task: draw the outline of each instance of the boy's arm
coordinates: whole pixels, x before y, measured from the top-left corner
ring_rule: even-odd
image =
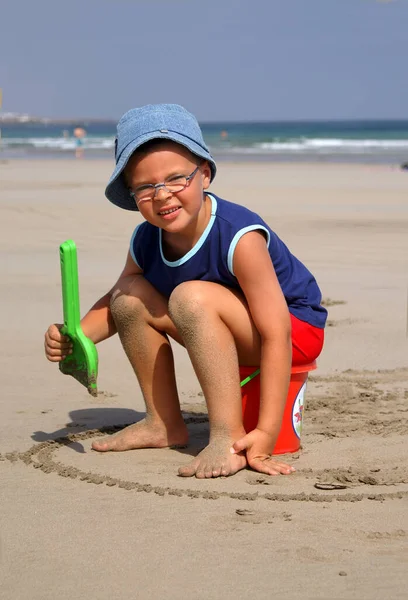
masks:
[[[137,266],[129,251],[125,266],[119,278],[111,290],[96,302],[82,319],[81,324],[84,334],[92,340],[96,344],[112,336],[117,332],[116,327],[111,314],[110,305],[112,294],[117,290],[123,289],[125,282],[128,286],[129,279],[138,274],[142,274],[142,270]]]
[[[291,325],[289,311],[272,263],[263,234],[257,231],[246,233],[238,242],[234,255],[234,272],[248,303],[251,315],[261,338],[261,352],[260,371],[261,383],[260,412],[257,427],[250,440],[255,443],[251,451],[267,456],[272,454],[280,429],[289,386],[291,367]]]

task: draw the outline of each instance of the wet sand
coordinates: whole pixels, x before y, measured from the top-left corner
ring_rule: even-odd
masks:
[[[93,439],[143,417],[143,403],[131,369],[116,337],[99,346],[100,369],[98,398],[92,398],[80,384],[43,358],[43,334],[48,324],[62,320],[58,245],[69,237],[77,242],[83,312],[111,286],[123,266],[131,233],[141,217],[112,206],[102,195],[112,165],[107,161],[12,161],[0,164],[0,227],[2,295],[1,331],[0,462],[0,595],[6,599],[97,598],[207,599],[252,597],[258,599],[363,599],[404,598],[408,581],[408,407],[407,335],[408,175],[396,167],[316,164],[220,164],[213,192],[256,209],[317,277],[329,311],[325,350],[308,382],[301,452],[286,457],[298,469],[293,476],[268,477],[245,469],[232,478],[205,481],[176,477],[177,469],[207,443],[208,425],[202,394],[184,350],[174,346],[180,399],[192,441],[188,448],[99,454],[89,450]]]

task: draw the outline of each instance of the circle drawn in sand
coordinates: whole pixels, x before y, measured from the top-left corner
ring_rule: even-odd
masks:
[[[125,468],[123,477],[95,472],[95,459],[100,469],[102,459],[105,472],[119,473],[124,461],[122,453],[109,453],[109,457],[94,453],[80,454],[71,451],[70,446],[122,429],[125,425],[84,431],[34,445],[25,452],[16,452],[0,455],[0,461],[20,461],[41,471],[90,483],[140,492],[195,498],[214,499],[226,497],[238,500],[312,501],[319,502],[397,499],[408,496],[408,469],[405,465],[407,434],[405,414],[408,377],[408,369],[399,369],[392,371],[348,371],[328,377],[311,377],[306,404],[306,451],[302,457],[303,468],[299,463],[296,475],[285,477],[270,477],[248,470],[242,471],[233,477],[213,480],[202,480],[178,478],[175,473],[182,454],[169,450],[151,450],[147,460],[132,461],[131,478]],[[196,414],[185,419],[191,429],[193,442],[205,445],[202,425],[207,419],[206,415]],[[265,486],[272,486],[273,493],[249,492],[248,487],[265,490]],[[148,467],[156,482],[160,478],[164,485],[152,485],[149,481]],[[382,437],[388,437],[387,454],[383,449]],[[378,444],[373,444],[373,434],[379,438]],[[300,455],[291,455],[289,460],[295,461]],[[368,486],[370,492],[360,491]]]
[[[97,429],[70,435],[53,441],[47,441],[33,446],[25,452],[15,452],[6,454],[0,457],[12,462],[21,461],[47,474],[54,473],[62,477],[75,479],[98,485],[103,484],[109,487],[116,487],[127,490],[133,490],[137,492],[154,493],[160,496],[169,495],[184,497],[210,499],[215,500],[222,497],[227,497],[237,500],[254,500],[261,499],[279,501],[286,501],[290,500],[299,501],[330,502],[334,500],[341,501],[354,502],[366,499],[378,500],[391,499],[399,499],[408,496],[408,489],[391,492],[369,493],[361,493],[350,491],[343,493],[324,494],[315,492],[309,493],[304,492],[292,493],[258,493],[222,491],[172,487],[168,486],[154,486],[148,483],[142,483],[83,470],[63,463],[57,460],[54,455],[58,450],[75,442],[82,441],[119,430],[123,426],[118,426],[102,429]],[[246,471],[249,475],[246,480],[246,484],[257,485],[273,485],[274,478],[269,478],[257,473]],[[350,469],[350,473],[337,473],[337,480],[346,481],[348,485],[329,487],[323,489],[344,489],[357,481],[356,476]],[[315,472],[319,479],[323,481],[329,474]],[[373,481],[363,481],[360,477],[359,482],[373,485]],[[204,480],[195,480],[198,485]],[[375,483],[381,483],[378,479]]]

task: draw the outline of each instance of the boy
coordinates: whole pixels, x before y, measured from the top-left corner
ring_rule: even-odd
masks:
[[[124,269],[114,287],[92,307],[81,321],[85,335],[97,343],[117,333],[135,372],[146,403],[146,418],[114,435],[93,443],[91,447],[100,452],[187,444],[188,435],[180,410],[170,337],[186,347],[206,400],[210,427],[209,445],[188,465],[179,469],[179,475],[206,478],[232,475],[246,466],[270,475],[291,473],[294,468],[271,457],[281,425],[292,364],[304,364],[315,359],[322,349],[326,310],[320,305],[321,295],[314,277],[258,215],[243,207],[206,192],[216,173],[216,165],[206,146],[196,118],[179,105],[163,104],[146,106],[128,111],[119,122],[116,143],[116,167],[105,192],[108,199],[122,209],[140,211],[145,220],[134,231]],[[261,366],[261,402],[257,428],[247,434],[243,427],[238,365]],[[60,326],[51,324],[45,336],[46,357],[51,361],[61,361],[70,349],[70,340],[59,333]]]

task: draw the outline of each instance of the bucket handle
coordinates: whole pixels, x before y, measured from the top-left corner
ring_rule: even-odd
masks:
[[[316,361],[312,361],[314,362],[305,365],[293,366],[291,368],[291,373],[293,374],[295,373],[308,372],[316,369],[317,367]],[[261,372],[259,368],[256,370],[251,374],[243,380],[240,383],[241,388],[242,387],[248,383]]]
[[[260,369],[259,368],[243,380],[240,382],[240,386],[243,387],[245,385],[260,373]]]

